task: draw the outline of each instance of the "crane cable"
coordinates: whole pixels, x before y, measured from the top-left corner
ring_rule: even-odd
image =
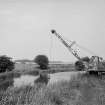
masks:
[[[83,47],[84,46],[79,45],[76,43],[77,46],[87,52],[95,56],[97,55],[97,54],[87,48]]]
[[[99,54],[97,54],[87,48],[84,47],[76,43],[76,46],[80,48],[81,49],[82,49],[87,52],[95,56]],[[65,41],[67,41],[67,44],[70,45],[70,43],[74,42],[70,40],[63,36],[62,36]]]
[[[80,45],[79,45],[76,43],[75,45],[81,49],[87,52],[88,53],[92,54],[92,56],[96,56],[97,54],[92,51],[91,51],[88,49]],[[62,36],[62,37],[66,42],[69,46],[70,44],[70,43],[74,42],[72,41],[67,39],[66,37]],[[52,42],[51,40],[51,46],[50,51],[51,49],[50,54],[51,52],[50,57],[51,59],[52,55],[52,50],[53,42],[53,38],[51,37]],[[79,50],[79,49],[78,48],[78,50]]]
[[[49,53],[51,62],[52,61],[53,61],[52,53],[53,47],[53,36],[50,35],[50,46],[49,51],[50,49]]]

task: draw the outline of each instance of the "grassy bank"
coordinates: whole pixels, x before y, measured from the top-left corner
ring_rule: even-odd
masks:
[[[68,82],[67,81],[63,81],[58,83],[52,84],[54,85],[47,86],[43,84],[35,84],[35,86],[33,87],[28,86],[19,88],[11,88],[11,87],[6,91],[3,92],[2,90],[0,93],[0,105],[105,105],[105,83],[104,79],[101,79],[96,77],[85,75],[81,76],[80,74],[78,77],[74,78],[72,78],[72,80]]]

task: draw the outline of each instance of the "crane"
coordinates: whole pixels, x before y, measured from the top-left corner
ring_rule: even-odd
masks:
[[[61,35],[56,32],[55,30],[51,30],[52,34],[55,34],[60,40],[68,49],[78,60],[82,60],[81,59],[78,54],[77,51],[72,48],[72,47],[76,42],[75,41],[71,41],[71,44],[69,44],[63,39]]]
[[[86,70],[90,72],[91,73],[96,72],[96,73],[100,72],[99,73],[104,71],[102,70],[103,68],[105,73],[105,68],[102,64],[102,59],[103,61],[102,57],[97,56],[93,56],[87,61],[83,58],[80,57],[77,50],[72,47],[77,43],[74,41],[69,41],[72,43],[67,43],[66,40],[64,40],[62,36],[58,33],[57,34],[56,30],[51,30],[52,34],[53,34],[64,44],[67,49],[68,47],[68,49],[73,55],[74,56],[79,60],[74,64],[80,65],[79,66],[79,70],[82,66],[82,70]],[[99,70],[99,65],[101,65],[101,70]]]

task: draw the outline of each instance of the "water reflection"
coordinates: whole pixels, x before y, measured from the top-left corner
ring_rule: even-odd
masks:
[[[39,76],[26,75],[22,75],[18,78],[14,78],[14,85],[12,86],[17,87],[19,87],[27,85],[33,86],[34,84],[34,82]]]

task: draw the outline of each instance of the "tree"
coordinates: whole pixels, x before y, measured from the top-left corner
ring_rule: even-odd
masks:
[[[35,57],[37,58],[34,59],[34,62],[38,64],[40,67],[40,69],[47,69],[48,67],[49,61],[47,56],[43,55],[39,55]]]
[[[80,62],[80,60],[79,60],[75,62],[75,68],[80,71],[85,69],[85,62],[89,63],[90,61],[90,59],[87,55],[86,57],[82,57]]]
[[[4,55],[2,56],[0,56],[0,73],[8,71],[12,71],[14,68],[14,61],[13,63],[12,58],[8,57]]]
[[[75,68],[79,71],[81,71],[85,69],[85,66],[82,61],[76,61],[75,64]]]

